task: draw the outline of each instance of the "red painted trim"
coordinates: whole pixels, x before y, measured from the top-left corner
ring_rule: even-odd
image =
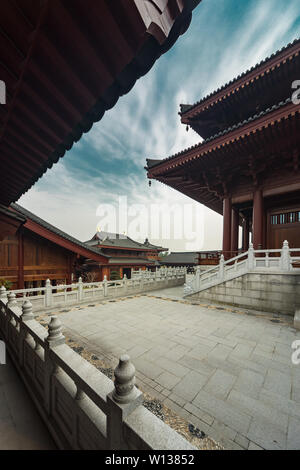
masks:
[[[95,261],[101,262],[103,264],[108,264],[108,259],[89,250],[79,246],[72,242],[63,238],[47,229],[32,221],[29,218],[24,225],[24,227],[58,245],[66,249],[82,256],[86,258],[92,259]]]

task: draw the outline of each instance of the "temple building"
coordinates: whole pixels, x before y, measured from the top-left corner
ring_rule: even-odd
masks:
[[[121,278],[126,274],[130,279],[132,270],[147,269],[155,270],[159,266],[158,257],[161,252],[168,249],[153,245],[146,239],[144,243],[139,243],[126,236],[99,232],[89,241],[84,243],[64,232],[17,204],[12,203],[9,209],[0,206],[0,212],[3,217],[7,216],[10,220],[14,221],[12,233],[6,233],[0,244],[0,283],[6,282],[9,287],[15,289],[33,288],[43,287],[47,279],[50,279],[53,285],[68,284],[77,281],[80,276],[87,282],[102,281],[106,274],[108,280]]]
[[[300,100],[291,99],[296,90],[292,88],[293,82],[300,79],[300,39],[295,41],[211,94],[192,105],[181,105],[180,115],[182,123],[197,132],[204,141],[177,154],[162,160],[147,160],[148,177],[174,188],[223,216],[223,252],[226,258],[234,257],[240,249],[247,251],[251,240],[255,249],[281,249],[284,240],[288,240],[291,248],[300,247],[300,115]],[[239,227],[243,228],[242,246],[239,246]]]
[[[197,266],[198,264],[199,257],[199,253],[197,252],[172,252],[167,255],[159,257],[160,264],[163,266],[172,267],[182,267],[193,268]]]
[[[196,266],[200,266],[200,269],[205,269],[210,266],[218,264],[220,259],[221,251],[200,251],[198,252],[172,252],[166,256],[166,255],[159,257],[159,261],[161,265],[165,266],[178,267],[187,267],[189,271],[196,267]]]
[[[87,260],[83,267],[83,271],[86,271],[86,276],[90,276],[91,280],[96,281],[102,281],[105,274],[108,280],[121,279],[125,274],[129,280],[132,276],[132,271],[148,269],[154,271],[160,266],[158,259],[161,252],[167,251],[169,249],[153,245],[146,239],[144,243],[140,243],[125,235],[100,231],[95,234],[93,238],[85,243],[86,247],[91,247],[97,251],[108,259],[108,264],[104,265],[94,260]]]
[[[10,208],[6,209],[1,205],[0,210],[1,215],[11,221],[12,231],[4,234],[4,238],[0,242],[0,276],[1,282],[6,282],[10,288],[17,289],[44,287],[46,279],[50,279],[53,285],[60,284],[70,284],[81,274],[81,267],[87,258],[91,259],[103,265],[108,263],[108,258],[93,248],[88,246],[55,227],[17,204],[11,204]]]

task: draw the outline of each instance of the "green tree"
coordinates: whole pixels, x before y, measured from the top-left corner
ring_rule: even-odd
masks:
[[[121,279],[120,275],[120,271],[118,271],[114,270],[116,271],[111,271],[110,276],[110,280],[119,280]]]
[[[12,287],[13,283],[10,281],[3,278],[0,278],[0,287],[4,286],[7,289],[5,290],[10,290]]]

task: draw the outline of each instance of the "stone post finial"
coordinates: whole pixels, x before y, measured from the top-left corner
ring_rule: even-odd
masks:
[[[6,304],[10,307],[14,307],[17,306],[16,296],[15,293],[11,292],[8,295],[8,304]]]
[[[82,277],[79,277],[78,282],[78,299],[80,302],[83,298],[83,286]]]
[[[60,345],[65,343],[65,338],[63,334],[62,333],[62,326],[61,322],[56,315],[52,315],[51,318],[50,322],[48,326],[48,330],[49,332],[46,341],[49,345],[54,346]]]
[[[196,291],[199,290],[200,290],[201,278],[200,266],[198,266],[196,267],[195,282],[195,287]]]
[[[133,364],[132,364],[128,355],[122,355],[120,358],[119,363],[117,367],[114,372],[115,378],[115,388],[113,392],[113,399],[117,402],[122,404],[126,404],[130,402],[136,398],[138,392],[135,386],[135,368]]]
[[[247,265],[248,270],[251,271],[255,269],[255,256],[254,252],[253,243],[250,243],[249,246],[248,254]]]
[[[224,279],[225,271],[225,259],[223,253],[220,257],[219,268],[219,279],[222,280]]]
[[[289,244],[287,240],[286,239],[283,243],[283,246],[281,251],[281,255],[280,266],[283,271],[290,271],[291,267],[291,263],[290,254]]]
[[[47,279],[45,285],[45,306],[48,307],[52,306],[52,288],[51,284],[50,279]]]
[[[105,298],[108,294],[108,288],[107,277],[108,276],[104,275],[103,284],[103,290],[104,296]]]
[[[24,321],[33,320],[34,318],[33,312],[32,310],[32,306],[31,302],[27,299],[26,299],[23,304],[22,307],[22,312],[21,319]]]
[[[2,285],[0,289],[0,299],[6,299],[7,297],[7,292],[5,286]]]

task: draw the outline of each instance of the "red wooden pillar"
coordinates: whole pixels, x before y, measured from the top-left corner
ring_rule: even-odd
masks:
[[[67,285],[71,285],[72,283],[73,266],[74,264],[74,255],[70,254],[68,257],[68,265],[67,278],[66,283],[67,281]],[[73,289],[69,288],[66,290],[70,291]]]
[[[254,249],[263,249],[263,217],[264,217],[263,198],[262,189],[256,189],[254,193],[253,204],[253,241]]]
[[[231,198],[227,197],[223,199],[223,253],[225,258],[228,258],[230,254],[231,248],[231,225],[232,205]]]
[[[243,251],[248,251],[249,247],[249,221],[248,217],[244,219],[243,226]]]
[[[104,266],[102,268],[102,281],[104,280],[104,276],[108,277],[107,278],[108,281],[109,279],[110,271],[108,267]]]
[[[238,252],[239,236],[239,212],[234,208],[232,208],[231,221],[231,257],[233,257],[237,256]]]
[[[24,243],[22,230],[20,229],[18,232],[18,289],[24,289]]]

